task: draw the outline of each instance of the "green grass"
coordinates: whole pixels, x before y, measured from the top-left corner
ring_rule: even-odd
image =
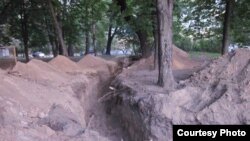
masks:
[[[197,58],[204,57],[204,56],[210,59],[216,59],[220,57],[222,55],[219,53],[205,52],[191,51],[189,53],[191,58]]]

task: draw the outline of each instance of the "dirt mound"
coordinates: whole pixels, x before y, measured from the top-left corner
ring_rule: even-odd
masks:
[[[195,73],[193,77],[191,77],[188,81],[193,83],[193,85],[198,85],[201,87],[208,83],[210,84],[214,83],[218,81],[222,81],[223,80],[228,82],[229,83],[235,83],[241,85],[247,84],[247,81],[250,81],[250,74],[248,70],[250,69],[250,65],[249,67],[250,61],[250,50],[246,49],[238,49],[236,52],[229,54],[223,56],[218,59],[213,61],[208,67],[198,73]]]
[[[192,69],[197,66],[201,64],[202,63],[195,60],[192,60],[189,56],[189,54],[184,51],[180,49],[174,45],[173,48],[173,69],[177,70],[180,69]],[[150,56],[149,58],[143,59],[140,60],[135,63],[133,67],[137,69],[152,69],[154,65],[154,56]]]
[[[189,57],[189,54],[183,50],[174,45],[173,46],[173,51],[175,55],[176,53],[176,56]]]
[[[182,50],[177,47],[174,46],[173,49],[173,69],[191,69],[201,64],[201,62],[199,62],[190,58],[189,55],[189,54]]]
[[[181,81],[179,87],[174,91],[170,91],[156,86],[151,82],[153,77],[146,77],[153,72],[149,71],[143,76],[125,77],[129,75],[123,73],[117,77],[112,86],[121,93],[115,93],[116,98],[111,98],[108,102],[110,105],[110,110],[114,115],[119,117],[119,119],[129,134],[130,139],[141,140],[161,140],[172,141],[172,125],[201,124],[207,125],[208,124],[250,124],[250,114],[249,110],[250,106],[250,50],[246,49],[240,49],[233,53],[223,56],[217,60],[213,61],[210,65],[203,70],[195,74],[189,79],[185,81]],[[118,100],[122,102],[117,104]],[[133,74],[136,72],[128,72]]]
[[[87,75],[83,73],[76,73],[75,75],[71,75],[62,71],[64,68],[59,69],[48,63],[33,59],[33,60],[26,64],[18,62],[14,68],[10,71],[0,76],[1,85],[0,86],[0,135],[2,140],[17,140],[17,139],[30,141],[39,140],[48,140],[59,141],[63,140],[78,141],[84,140],[89,141],[100,140],[100,141],[117,140],[121,136],[118,136],[116,131],[111,131],[109,126],[106,123],[106,115],[103,103],[98,102],[98,98],[104,94],[106,89],[103,88],[109,84],[110,77],[106,77],[104,79],[100,79],[98,75]],[[72,66],[72,62],[63,57],[60,57],[53,60],[52,64],[68,61],[65,65],[65,70]],[[103,83],[99,81],[102,80]]]
[[[67,77],[62,71],[58,70],[52,66],[47,63],[44,62],[40,60],[32,59],[34,60],[32,60],[26,64],[19,62],[18,61],[16,65],[12,70],[13,73],[17,72],[19,76],[32,80],[39,81],[39,80],[44,81],[52,81],[60,83],[64,82]]]
[[[92,55],[87,55],[84,57],[77,63],[79,67],[81,67],[83,69],[87,69],[91,68],[96,70],[99,71],[103,72],[107,72],[111,74],[115,73],[115,69],[116,70],[118,66],[116,62],[106,60],[99,57],[96,57]]]
[[[75,62],[71,61],[71,60],[64,56],[58,55],[58,56],[50,61],[49,60],[49,64],[53,65],[55,67],[59,70],[66,72],[72,72],[79,71],[80,69]]]

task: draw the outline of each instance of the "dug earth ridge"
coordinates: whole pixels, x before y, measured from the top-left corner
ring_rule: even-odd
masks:
[[[119,119],[123,128],[129,136],[127,141],[144,141],[148,140],[159,141],[172,141],[172,125],[199,124],[250,124],[250,114],[249,110],[250,104],[250,52],[248,49],[240,49],[235,52],[223,56],[218,59],[213,61],[204,69],[194,73],[190,78],[183,80],[177,80],[179,86],[173,91],[169,91],[155,85],[157,80],[156,81],[157,72],[149,69],[147,70],[135,69],[141,67],[137,66],[132,66],[121,73],[110,85],[114,87],[113,96],[107,99],[110,114]],[[177,70],[174,70],[174,75]]]
[[[110,81],[119,69],[117,63],[92,56],[85,56],[83,59],[76,63],[63,56],[59,56],[47,63],[34,59],[26,64],[19,62],[16,65],[12,70],[8,71],[0,70],[0,79],[1,83],[0,88],[0,132],[1,140],[16,141],[36,141],[41,140],[60,141],[64,140],[77,141],[92,141],[97,140],[101,141],[120,140],[121,136],[118,130],[112,128],[107,125],[109,120],[105,112],[105,107],[103,103],[98,102],[98,99],[105,94],[106,89],[109,85]]]

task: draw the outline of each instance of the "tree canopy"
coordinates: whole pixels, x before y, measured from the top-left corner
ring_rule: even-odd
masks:
[[[4,0],[0,2],[0,30],[0,44],[5,45],[13,44],[18,45],[16,41],[20,42],[19,52],[25,52],[26,56],[33,50],[41,50],[47,53],[53,53],[54,56],[67,52],[68,56],[73,56],[75,52],[83,52],[87,53],[94,48],[95,51],[110,53],[113,40],[114,39],[123,41],[144,57],[148,57],[154,49],[154,18],[156,15],[156,1],[128,0],[42,0]],[[173,19],[173,42],[179,47],[187,51],[191,50],[217,52],[221,51],[223,32],[223,25],[226,8],[226,0],[208,0],[204,1],[196,0],[176,0],[174,4]],[[233,0],[233,5],[230,14],[230,29],[228,35],[229,44],[249,45],[249,26],[250,21],[248,17],[250,4],[248,0]]]

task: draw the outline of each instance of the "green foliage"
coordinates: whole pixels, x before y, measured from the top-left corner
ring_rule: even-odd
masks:
[[[248,0],[237,0],[239,1],[235,2],[233,9],[232,18],[233,21],[231,27],[231,31],[232,39],[231,37],[232,42],[233,42],[245,45],[249,45],[250,43],[250,29],[249,24],[250,26],[250,21],[249,17],[250,13],[249,8],[250,10],[250,1]]]

